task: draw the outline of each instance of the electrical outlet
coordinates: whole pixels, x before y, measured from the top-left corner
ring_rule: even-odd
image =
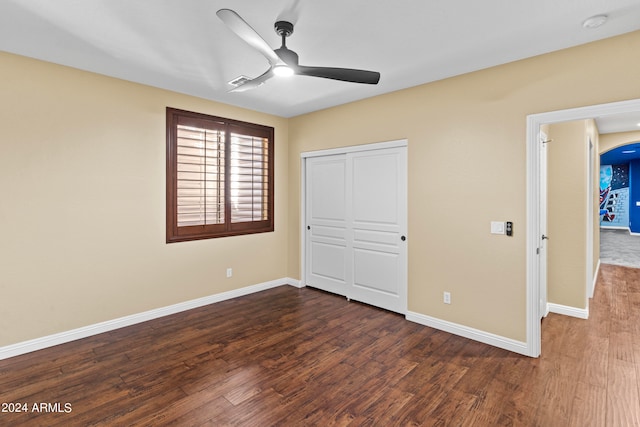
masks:
[[[443,297],[443,302],[446,304],[451,304],[451,296],[450,292],[444,292]]]
[[[227,268],[226,273],[226,277],[228,278],[232,277],[233,273],[232,268]]]

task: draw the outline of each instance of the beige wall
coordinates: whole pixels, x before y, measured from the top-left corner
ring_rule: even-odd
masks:
[[[602,154],[610,150],[620,146],[636,142],[640,142],[640,131],[633,132],[622,132],[618,133],[604,134],[600,136],[601,143],[598,151]]]
[[[537,57],[297,117],[290,121],[290,196],[289,275],[299,277],[300,152],[325,148],[407,138],[409,142],[409,223],[408,238],[409,260],[409,310],[521,341],[526,341],[526,252],[525,248],[526,206],[526,116],[530,114],[636,98],[640,98],[640,88],[637,84],[640,60],[636,53],[640,46],[640,32]],[[489,234],[491,220],[514,221],[514,236],[510,238]],[[452,292],[452,305],[442,304],[442,292]]]
[[[2,228],[0,248],[0,346],[35,338],[283,277],[287,274],[288,195],[286,189],[288,178],[288,121],[284,119],[8,54],[0,54],[0,127],[2,134],[0,141],[0,223]],[[276,220],[274,233],[170,244],[165,243],[165,106],[195,111],[275,126],[276,144]],[[225,275],[227,266],[233,268],[234,276],[228,280]]]
[[[1,308],[0,341],[1,346],[277,278],[300,275],[300,153],[304,151],[405,138],[409,139],[409,310],[517,340],[525,341],[525,266],[526,188],[525,121],[528,114],[640,97],[637,77],[640,73],[640,32],[622,36],[453,78],[290,119],[284,119],[1,53],[0,126],[2,130],[0,165],[0,218],[3,229],[0,251]],[[275,233],[166,245],[164,241],[165,105],[276,126],[276,229]],[[514,237],[489,235],[491,220],[514,221]],[[442,291],[451,291],[453,304],[442,304]],[[225,267],[234,267],[234,278],[224,279]]]

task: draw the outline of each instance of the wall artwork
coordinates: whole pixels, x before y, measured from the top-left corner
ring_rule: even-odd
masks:
[[[600,170],[600,227],[629,228],[629,164],[623,164],[621,165],[601,165]]]

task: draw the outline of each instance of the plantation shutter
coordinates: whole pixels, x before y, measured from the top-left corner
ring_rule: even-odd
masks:
[[[230,144],[230,175],[231,222],[235,223],[251,221],[262,221],[268,219],[268,197],[270,184],[268,174],[269,155],[267,138],[231,133]]]
[[[224,162],[225,158],[224,133],[218,129],[199,128],[192,126],[178,125],[177,130],[177,221],[178,227],[193,225],[221,224],[225,222],[225,206],[224,187],[225,183]]]

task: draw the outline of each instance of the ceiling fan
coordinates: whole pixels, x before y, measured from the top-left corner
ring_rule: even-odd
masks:
[[[217,16],[237,35],[248,44],[265,56],[270,65],[269,69],[261,75],[253,79],[247,80],[235,87],[231,92],[239,92],[258,87],[275,75],[301,75],[331,79],[349,82],[368,84],[378,84],[380,77],[380,73],[372,71],[354,69],[310,66],[299,65],[297,53],[286,47],[286,38],[293,34],[294,25],[287,21],[279,21],[275,23],[275,31],[282,37],[282,46],[274,51],[257,32],[233,10],[227,9],[221,9],[217,11]]]

